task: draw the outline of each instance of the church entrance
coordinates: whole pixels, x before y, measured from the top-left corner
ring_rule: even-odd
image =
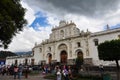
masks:
[[[50,53],[47,54],[48,58],[48,64],[51,64],[52,58],[52,54]]]
[[[60,56],[60,60],[61,64],[67,64],[67,52],[63,50],[62,52],[61,50]]]
[[[82,51],[80,51],[77,53],[77,57],[79,57],[83,59],[83,55]]]
[[[78,51],[77,54],[77,61],[78,59],[77,64],[82,65],[83,65],[83,52],[82,51]]]
[[[83,59],[83,53],[81,49],[77,49],[79,50],[75,50],[77,51],[75,52],[77,56],[75,56],[80,58]]]

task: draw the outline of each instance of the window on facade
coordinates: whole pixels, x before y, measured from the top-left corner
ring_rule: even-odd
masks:
[[[42,48],[40,48],[40,52],[42,52]]]
[[[51,51],[51,47],[48,47],[48,50]]]
[[[79,42],[77,42],[77,47],[81,47],[81,43]]]
[[[94,42],[95,46],[98,46],[98,39],[94,39]]]
[[[120,39],[120,35],[118,35],[119,40]]]
[[[64,31],[62,29],[60,32],[61,37],[63,38],[64,36]]]

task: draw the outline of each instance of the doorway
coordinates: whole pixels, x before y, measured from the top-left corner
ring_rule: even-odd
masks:
[[[52,54],[50,53],[47,54],[48,58],[48,64],[51,64],[52,58]]]
[[[63,50],[62,52],[61,50],[60,56],[60,60],[61,64],[67,64],[67,52]]]

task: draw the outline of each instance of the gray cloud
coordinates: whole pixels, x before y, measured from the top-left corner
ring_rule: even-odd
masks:
[[[27,0],[23,0],[26,1],[27,4],[34,8],[35,8],[36,5],[39,8],[37,9],[43,10],[47,12],[48,12],[59,15],[63,15],[69,13],[77,14],[92,17],[96,17],[97,15],[97,17],[105,15],[107,13],[109,13],[115,11],[119,8],[118,5],[120,4],[120,0],[32,0],[34,1],[30,0],[32,1]]]

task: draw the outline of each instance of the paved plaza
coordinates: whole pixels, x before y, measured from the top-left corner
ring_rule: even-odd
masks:
[[[2,76],[4,75],[0,75],[0,80],[47,80],[49,79],[44,79],[42,74],[39,75],[30,76],[30,74],[27,79],[26,79],[23,75],[21,79],[14,79],[13,76],[12,76],[8,75],[10,76],[6,75]]]
[[[36,75],[29,75],[27,79],[26,79],[24,75],[23,75],[21,79],[14,79],[13,76],[9,75],[3,75],[5,76],[1,75],[0,76],[0,80],[51,80],[49,79],[44,79],[44,76],[46,76],[41,73],[40,73]],[[82,74],[93,75],[101,75],[100,72],[96,71],[90,71],[88,72],[82,72]],[[116,77],[117,79],[116,75],[116,72],[106,72],[104,73],[109,73],[111,75],[112,79],[113,80],[117,80]]]

